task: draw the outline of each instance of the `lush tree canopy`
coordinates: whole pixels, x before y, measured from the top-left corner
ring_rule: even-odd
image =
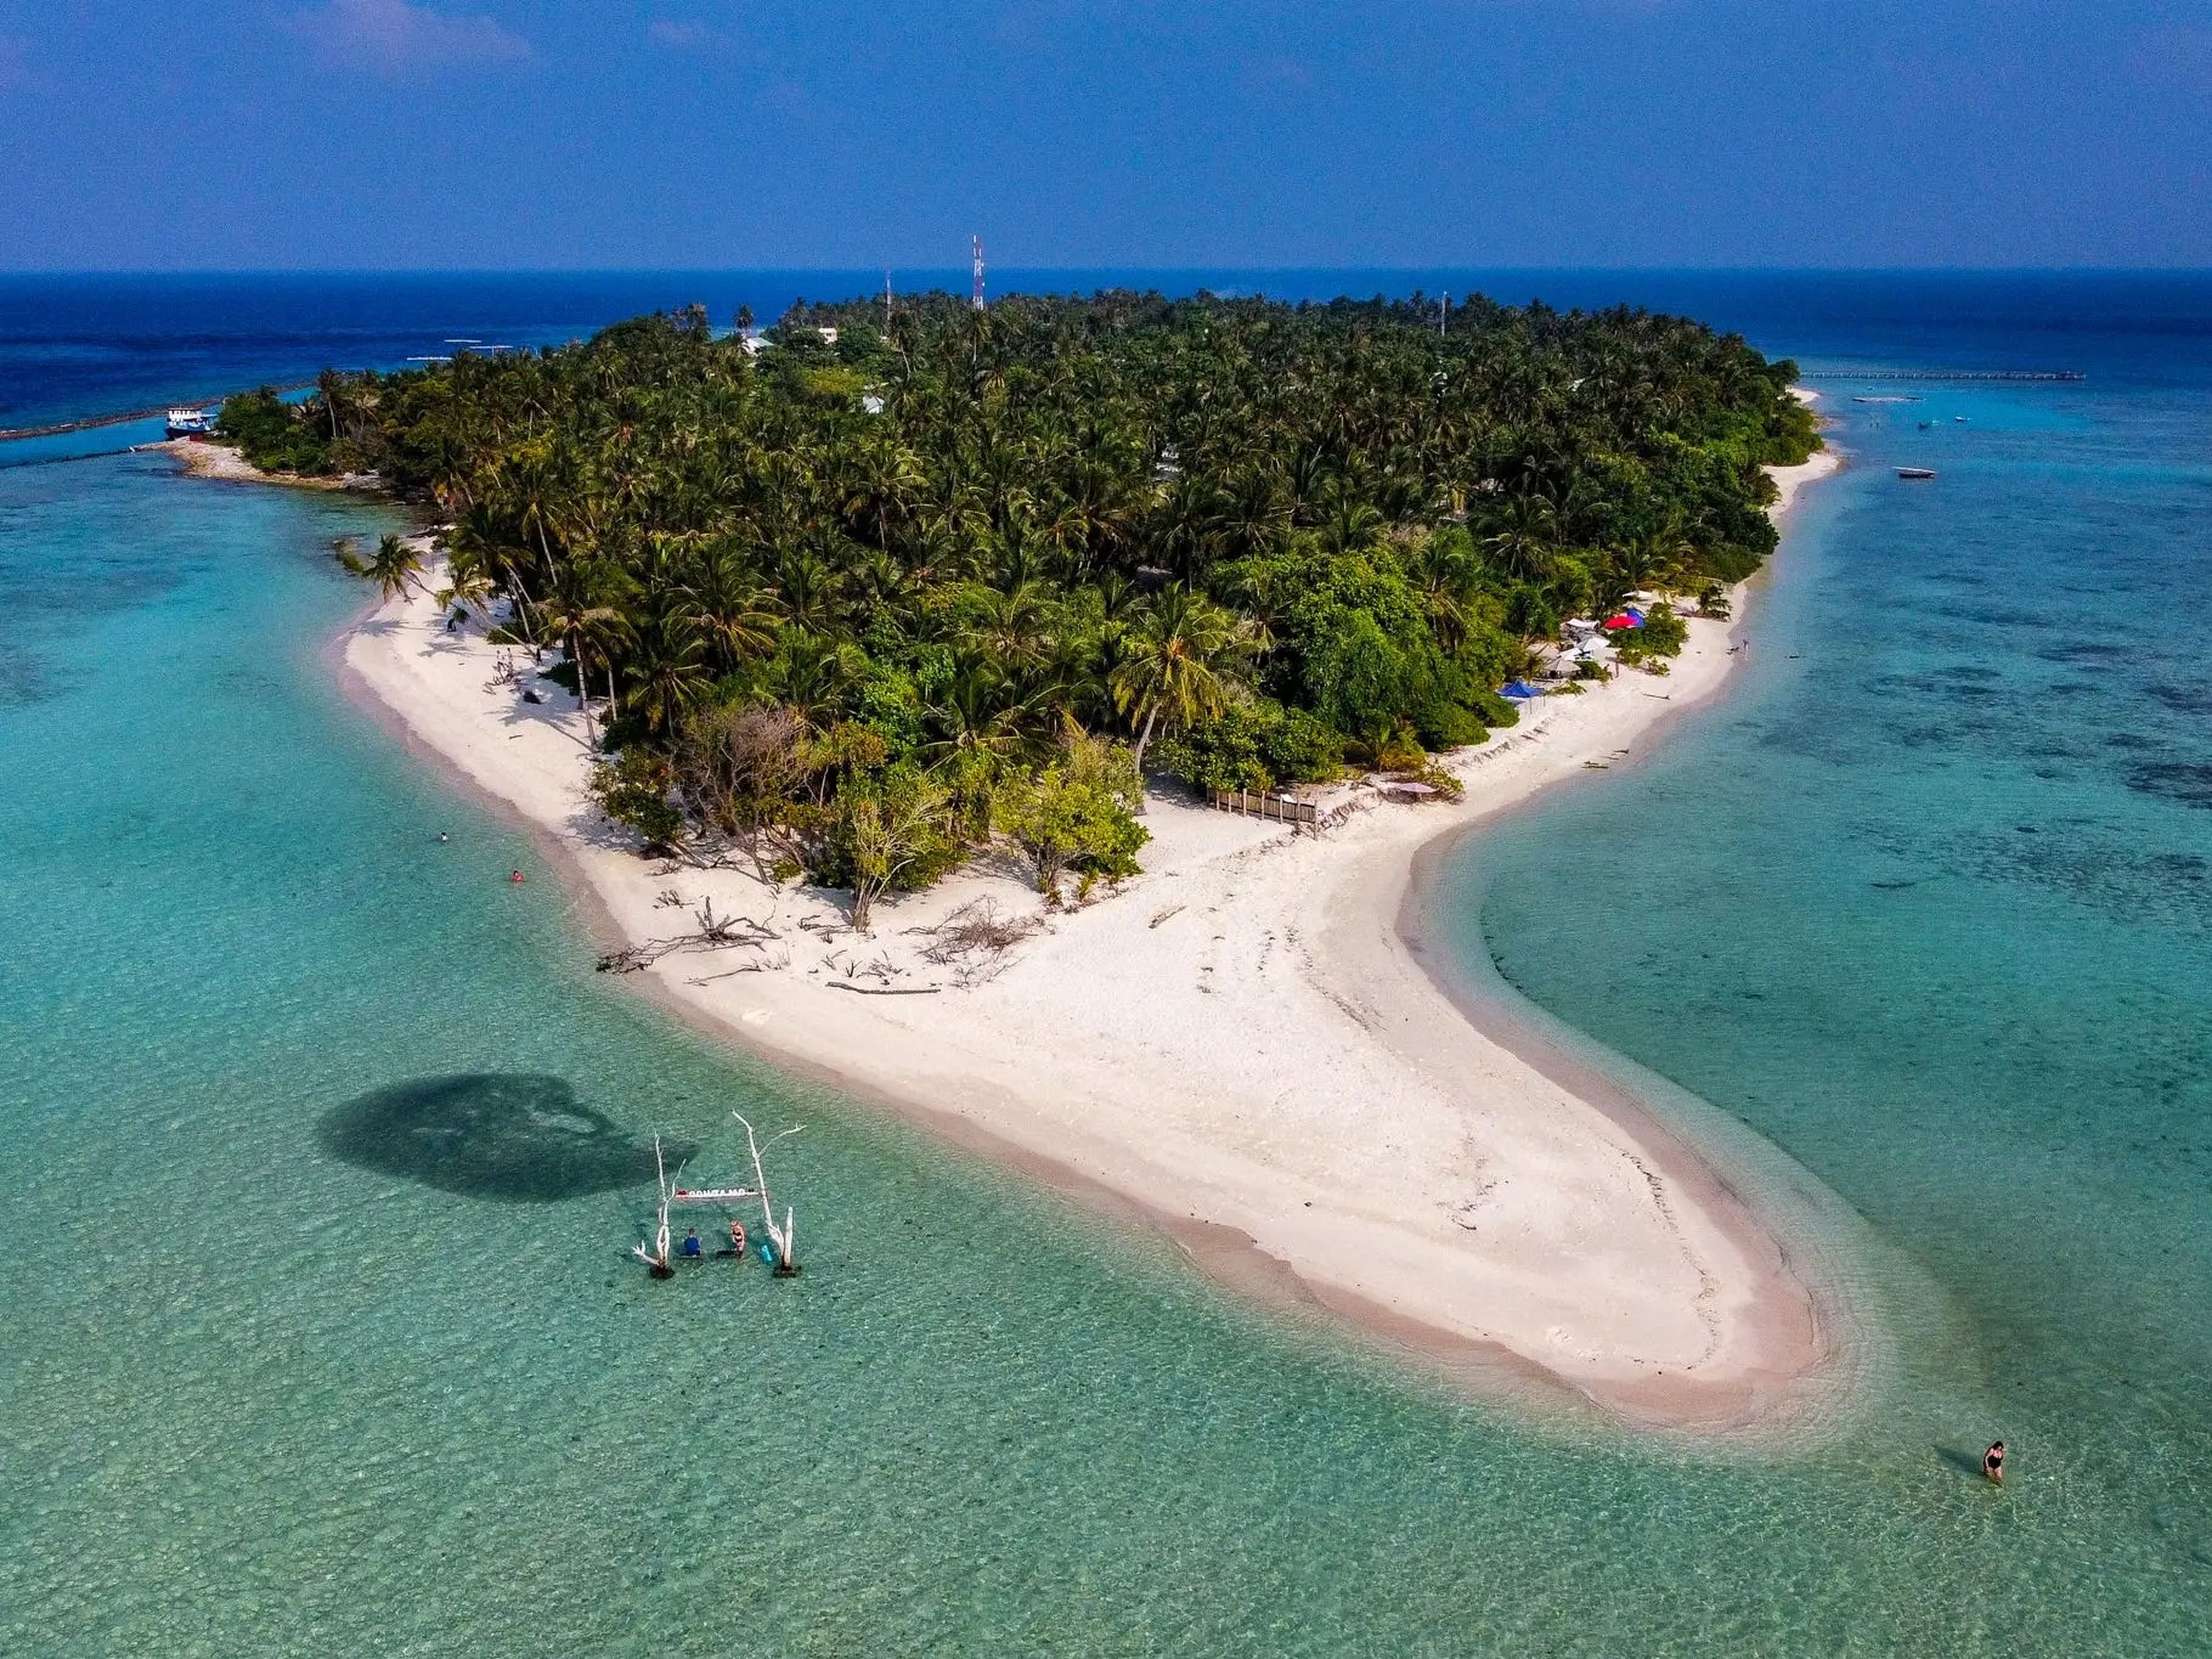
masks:
[[[1302,305],[1109,292],[1086,298],[1008,297],[981,311],[945,295],[882,302],[798,307],[761,341],[714,331],[702,311],[627,321],[583,343],[385,375],[326,376],[304,404],[234,399],[223,421],[252,459],[294,470],[371,471],[445,511],[455,604],[511,596],[517,638],[561,649],[613,747],[665,759],[669,796],[690,823],[738,840],[774,866],[888,890],[933,878],[994,826],[1018,824],[1041,869],[1125,870],[1135,842],[1101,826],[1132,795],[1087,739],[1122,739],[1196,782],[1261,784],[1322,775],[1346,761],[1463,744],[1511,715],[1493,693],[1562,617],[1654,587],[1698,588],[1747,575],[1774,546],[1762,465],[1800,461],[1818,442],[1810,416],[1786,393],[1795,369],[1692,322],[1627,310],[1579,315],[1472,303],[1449,315],[1423,300]],[[615,797],[635,805],[659,774],[631,766]]]

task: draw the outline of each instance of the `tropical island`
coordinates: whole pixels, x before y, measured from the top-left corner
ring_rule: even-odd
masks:
[[[797,307],[760,341],[714,333],[703,313],[637,319],[566,350],[459,361],[391,377],[327,375],[306,404],[236,398],[220,419],[255,464],[297,472],[370,471],[451,514],[444,586],[456,607],[512,599],[504,636],[565,653],[567,678],[621,757],[602,781],[605,804],[657,843],[704,833],[858,897],[929,884],[998,832],[1034,848],[1042,884],[1133,870],[1139,773],[1149,762],[1202,789],[1258,789],[1333,778],[1348,763],[1426,776],[1428,755],[1474,744],[1516,715],[1498,694],[1571,615],[1614,612],[1646,588],[1717,592],[1750,574],[1775,544],[1765,465],[1802,463],[1818,442],[1809,413],[1787,392],[1796,371],[1692,324],[1626,311],[1593,317],[1413,301],[1313,307],[1110,294],[975,307],[939,294],[884,312],[872,302]],[[1682,629],[1662,601],[1626,653],[1679,650]]]
[[[348,667],[416,738],[545,833],[606,908],[606,968],[635,969],[673,1005],[1103,1202],[1139,1206],[1223,1277],[1351,1318],[1485,1375],[1556,1378],[1625,1413],[1672,1421],[1743,1422],[1769,1413],[1826,1353],[1823,1311],[1784,1249],[1700,1155],[1638,1108],[1476,1030],[1401,933],[1422,846],[1632,747],[1655,720],[1720,684],[1729,603],[1776,544],[1777,489],[1826,462],[1791,366],[1682,319],[1406,301],[1306,304],[1112,293],[971,305],[945,295],[796,307],[765,333],[716,331],[702,311],[635,319],[570,347],[324,380],[301,404],[258,393],[226,404],[218,429],[265,471],[371,474],[435,519],[431,533],[340,552],[386,602],[347,642]],[[1207,799],[1283,801],[1304,804],[1291,823],[1209,811]],[[1564,650],[1577,616],[1621,623],[1603,652]],[[1528,678],[1550,690],[1532,716],[1499,690]]]

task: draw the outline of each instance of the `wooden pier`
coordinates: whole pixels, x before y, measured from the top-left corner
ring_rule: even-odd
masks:
[[[1809,379],[1846,380],[2008,382],[2072,383],[2086,380],[2084,373],[2071,371],[2015,371],[1904,370],[1826,371],[1806,376]]]
[[[1212,805],[1219,810],[1290,823],[1311,824],[1317,821],[1318,811],[1314,804],[1270,792],[1234,790],[1215,790],[1212,795]]]
[[[58,435],[163,416],[170,409],[180,406],[173,400],[167,404],[75,418],[33,426],[0,428],[0,443]],[[318,381],[291,382],[270,388],[281,393],[304,390],[317,385]],[[195,408],[228,401],[236,392],[220,398],[186,401]]]

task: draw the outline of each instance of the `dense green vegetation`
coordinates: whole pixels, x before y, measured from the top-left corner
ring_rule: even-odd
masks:
[[[258,391],[232,397],[223,404],[215,425],[216,435],[238,444],[247,458],[267,471],[313,476],[331,471],[331,441],[325,426],[307,417],[303,407],[286,403],[274,388],[264,387]]]
[[[300,471],[370,471],[449,514],[450,602],[467,607],[511,596],[514,638],[561,650],[605,732],[604,798],[658,841],[700,836],[744,848],[767,873],[806,872],[869,896],[928,882],[995,833],[1030,852],[1043,886],[1133,868],[1143,767],[1211,787],[1323,778],[1348,763],[1413,767],[1513,717],[1495,691],[1566,617],[1658,588],[1704,588],[1746,576],[1774,546],[1763,464],[1801,461],[1818,442],[1810,416],[1785,392],[1795,370],[1691,322],[1628,311],[1589,315],[1467,305],[1448,319],[1423,301],[1310,306],[1107,293],[1087,299],[1006,298],[981,312],[948,296],[866,302],[795,308],[755,352],[692,313],[632,320],[578,345],[386,375],[329,376],[303,404],[235,399],[222,417],[252,459]]]

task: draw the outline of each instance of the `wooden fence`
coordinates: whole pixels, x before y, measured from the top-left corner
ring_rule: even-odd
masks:
[[[1317,821],[1317,809],[1313,804],[1273,793],[1236,790],[1218,790],[1212,792],[1212,803],[1216,809],[1286,823],[1311,824]]]

